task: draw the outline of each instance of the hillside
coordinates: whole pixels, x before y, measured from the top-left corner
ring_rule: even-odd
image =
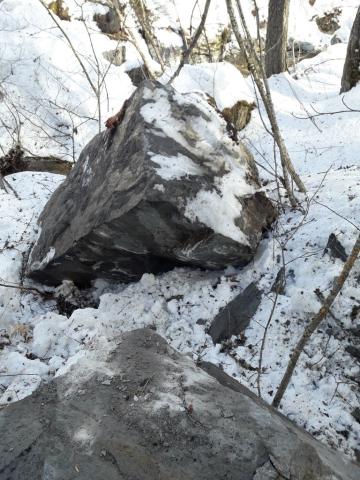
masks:
[[[350,0],[290,0],[288,70],[268,79],[278,122],[292,161],[307,188],[307,194],[295,192],[302,208],[290,208],[285,192],[275,179],[280,163],[266,113],[250,75],[236,59],[238,54],[234,37],[225,44],[224,61],[218,62],[218,42],[229,21],[224,1],[212,1],[206,25],[206,38],[193,56],[194,64],[185,65],[173,84],[176,93],[201,105],[211,96],[217,113],[241,101],[252,105],[250,122],[237,133],[237,140],[253,154],[262,186],[258,190],[272,200],[280,214],[270,230],[264,235],[252,261],[243,267],[231,265],[223,269],[204,269],[183,265],[160,274],[144,273],[139,281],[128,283],[98,277],[89,288],[80,289],[67,279],[55,288],[27,278],[25,272],[31,249],[42,233],[37,221],[47,201],[64,179],[63,175],[45,172],[23,171],[6,175],[7,189],[0,189],[0,405],[5,406],[23,399],[54,378],[67,374],[74,390],[88,379],[84,366],[89,365],[89,373],[102,372],[123,333],[150,326],[176,350],[191,357],[196,364],[202,361],[214,364],[271,405],[289,360],[289,356],[311,318],[318,311],[345,261],[328,246],[331,233],[349,255],[359,231],[360,191],[360,84],[340,96],[340,85],[350,32],[359,4]],[[144,58],[163,85],[168,81],[178,65],[182,46],[181,31],[190,37],[200,20],[199,6],[205,2],[147,0],[147,13],[156,39],[166,59],[164,71],[152,57],[134,17],[126,16],[126,32],[133,32],[131,42],[120,34],[105,33],[100,19],[109,10],[99,2],[64,0],[66,15],[50,14],[38,0],[1,0],[0,5],[0,142],[2,158],[18,144],[25,158],[56,158],[76,164],[83,147],[104,128],[104,123],[136,90],[134,69],[144,70]],[[278,410],[330,448],[343,452],[352,460],[360,461],[359,369],[360,265],[357,261],[330,312],[306,345]],[[262,292],[262,299],[246,330],[214,345],[208,330],[214,317],[253,281]],[[205,195],[191,205],[190,220],[198,220],[217,233],[231,237],[235,225],[224,220],[232,217],[240,175],[218,185],[218,195]],[[211,150],[212,135],[225,126],[225,120],[214,120],[208,130],[198,123],[196,150]],[[163,162],[160,169],[164,181],[182,177],[193,165]],[[321,32],[317,20],[335,11],[336,28]],[[256,36],[256,25],[250,0],[242,1],[252,36]],[[262,39],[266,35],[267,0],[258,0]],[[273,285],[282,267],[285,274],[283,291],[274,290]],[[169,125],[166,131],[171,138],[181,133],[181,127]],[[133,42],[141,46],[142,59]],[[115,62],[113,52],[124,57]]]

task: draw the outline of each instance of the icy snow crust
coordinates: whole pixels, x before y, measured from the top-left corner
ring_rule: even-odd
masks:
[[[99,309],[76,310],[69,319],[57,314],[55,303],[32,291],[0,286],[0,402],[5,404],[21,399],[36,389],[41,381],[68,372],[70,388],[81,388],[81,382],[92,369],[104,370],[107,356],[116,345],[121,332],[145,326],[155,328],[177,349],[199,359],[212,361],[255,392],[261,342],[275,297],[270,288],[281,265],[280,243],[286,243],[285,259],[288,273],[286,293],[280,296],[269,328],[264,350],[261,389],[264,399],[270,403],[287,364],[290,353],[308,321],[321,305],[313,291],[318,288],[326,294],[343,264],[323,253],[329,234],[335,232],[348,253],[358,232],[359,212],[360,159],[359,112],[349,112],[306,118],[318,112],[346,111],[338,93],[347,45],[339,44],[330,47],[315,58],[301,62],[291,73],[273,77],[270,83],[281,129],[296,167],[306,184],[312,201],[306,218],[299,212],[289,212],[281,216],[272,235],[262,243],[253,263],[240,271],[201,272],[188,269],[178,269],[160,276],[144,275],[140,282],[129,285],[95,284],[94,295],[101,296]],[[61,136],[74,124],[77,132],[74,136],[75,156],[99,127],[94,115],[96,102],[67,46],[36,0],[3,0],[0,4],[0,31],[2,84],[10,94],[12,103],[22,108],[21,138],[28,150],[41,155],[59,153],[66,158],[73,158],[72,136]],[[358,391],[359,366],[345,350],[347,343],[346,329],[359,327],[359,316],[351,320],[352,307],[359,305],[359,267],[358,263],[332,309],[335,319],[329,316],[305,349],[282,403],[281,411],[322,441],[352,456],[360,441],[360,427],[350,413],[359,404]],[[23,264],[30,246],[39,233],[36,221],[46,201],[63,178],[57,175],[22,173],[6,178],[17,193],[0,191],[0,283],[16,287],[22,283]],[[264,292],[262,303],[245,334],[226,348],[213,344],[205,330],[217,312],[254,279]],[[292,0],[290,17],[290,37],[313,42],[315,46],[329,45],[331,37],[320,33],[311,17],[339,5],[339,0],[317,0],[313,8],[304,0]],[[273,142],[266,132],[256,109],[242,135],[259,163],[271,170],[273,165]],[[167,29],[169,17],[175,23],[178,15],[186,29],[194,1],[168,2],[148,0],[161,14],[157,20],[160,36],[170,44],[180,39]],[[112,111],[117,110],[134,88],[124,71],[135,56],[122,68],[111,67],[107,79]],[[205,64],[203,77],[200,67],[185,69],[179,80],[178,89],[199,90],[210,95],[210,67]],[[90,47],[82,24],[75,19],[81,14],[76,1],[67,0],[73,19],[71,23],[61,22],[85,56],[90,55]],[[353,0],[342,0],[339,37],[347,40],[357,6]],[[8,102],[0,100],[0,112],[3,123],[0,127],[1,144],[5,152],[12,141],[5,124],[15,127]],[[213,2],[207,34],[211,39],[227,19],[221,0]],[[181,160],[173,171],[171,160],[158,159],[159,169],[166,175],[182,175]],[[360,109],[360,90],[359,86],[345,95],[346,104],[355,109]],[[102,63],[101,51],[115,48],[116,43],[99,34],[95,45]],[[215,89],[219,92],[237,80],[232,73]],[[35,112],[52,127],[45,131],[34,122]],[[260,173],[269,180],[268,193],[276,190],[272,177],[260,168]],[[261,17],[265,17],[267,1],[259,1]],[[91,18],[95,5],[88,6],[84,14]],[[243,1],[250,19],[251,1]],[[42,288],[25,280],[26,288]],[[252,92],[252,83],[246,78],[247,91]],[[194,24],[199,20],[199,11],[194,10]],[[215,84],[224,80],[214,73]],[[193,213],[198,214],[199,205],[193,204]],[[53,135],[55,127],[60,130],[59,137]],[[222,215],[215,205],[213,215]],[[79,432],[79,441],[88,434]],[[104,115],[108,107],[103,99]],[[55,98],[58,106],[48,103]],[[78,113],[71,115],[64,108]]]

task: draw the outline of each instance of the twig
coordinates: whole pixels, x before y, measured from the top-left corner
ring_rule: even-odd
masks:
[[[257,376],[257,387],[258,395],[261,399],[262,398],[261,391],[261,379],[262,369],[263,353],[264,351],[267,334],[269,328],[276,308],[279,294],[280,286],[279,284],[276,289],[275,299],[274,299],[272,308],[267,322],[265,328],[261,344],[258,367]]]
[[[177,69],[168,82],[170,85],[173,81],[179,74],[184,65],[188,62],[193,49],[196,45],[203,30],[209,9],[211,0],[206,0],[206,2],[200,23],[190,44],[186,51],[183,54],[179,65]]]
[[[25,291],[33,292],[38,294],[46,298],[50,298],[54,296],[52,292],[45,292],[38,289],[34,287],[28,287],[21,285],[14,284],[0,283],[0,287],[11,288],[20,290]]]

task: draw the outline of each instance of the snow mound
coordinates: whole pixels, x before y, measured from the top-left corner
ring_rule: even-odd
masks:
[[[241,72],[234,66],[226,62],[220,63],[213,63],[194,65],[185,65],[178,77],[174,80],[173,85],[180,93],[186,93],[200,91],[207,94],[215,100],[216,106],[221,112],[226,108],[230,108],[240,101],[244,101],[251,103],[255,103],[255,95],[250,89]]]

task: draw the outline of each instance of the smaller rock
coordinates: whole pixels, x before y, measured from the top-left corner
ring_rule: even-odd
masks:
[[[317,25],[319,29],[322,33],[330,34],[331,35],[335,33],[340,27],[339,21],[339,17],[342,12],[341,8],[336,7],[331,11],[325,12],[323,16],[319,18],[319,16],[315,18]]]
[[[359,361],[360,361],[360,348],[350,345],[345,348],[345,349],[348,353]]]
[[[352,415],[359,424],[360,422],[360,407],[357,407],[353,410]]]
[[[142,82],[148,78],[149,78],[149,76],[146,71],[144,65],[140,65],[142,66],[136,67],[126,71],[131,80],[134,85],[134,86],[138,87]]]
[[[48,5],[48,9],[50,10],[62,20],[66,21],[70,21],[71,19],[68,7],[65,6],[63,0],[54,0]]]
[[[212,338],[215,345],[223,340],[229,339],[233,335],[238,335],[246,329],[249,324],[251,319],[256,312],[260,304],[262,292],[257,287],[256,283],[252,282],[226,306],[217,314],[212,323],[209,330],[209,334]]]
[[[353,336],[358,337],[360,338],[360,326],[358,327],[350,328],[349,331]]]
[[[330,44],[333,45],[341,43],[343,43],[341,39],[342,38],[340,38],[335,34],[331,39]]]
[[[351,320],[354,322],[360,313],[360,305],[353,305],[350,315]]]
[[[115,66],[120,66],[125,62],[126,58],[126,48],[124,45],[120,47],[113,50],[111,50],[103,52],[103,57],[110,63]]]
[[[277,274],[276,278],[271,288],[271,292],[276,293],[280,295],[284,295],[285,291],[286,278],[285,277],[285,267],[281,267]]]
[[[1,350],[5,347],[9,346],[11,343],[9,336],[9,335],[5,329],[1,329],[3,330],[0,330],[0,350]]]
[[[250,103],[246,101],[239,101],[229,108],[225,108],[222,112],[223,117],[227,122],[232,124],[236,130],[240,131],[248,124],[251,118],[251,112],[255,107],[255,103]]]
[[[101,32],[108,34],[115,34],[121,31],[121,23],[118,14],[114,8],[110,8],[105,14],[96,13],[93,18]]]
[[[344,247],[342,245],[339,241],[334,233],[331,233],[328,239],[328,242],[325,248],[324,253],[328,253],[331,257],[341,259],[345,263],[348,257],[348,256],[345,251]]]

